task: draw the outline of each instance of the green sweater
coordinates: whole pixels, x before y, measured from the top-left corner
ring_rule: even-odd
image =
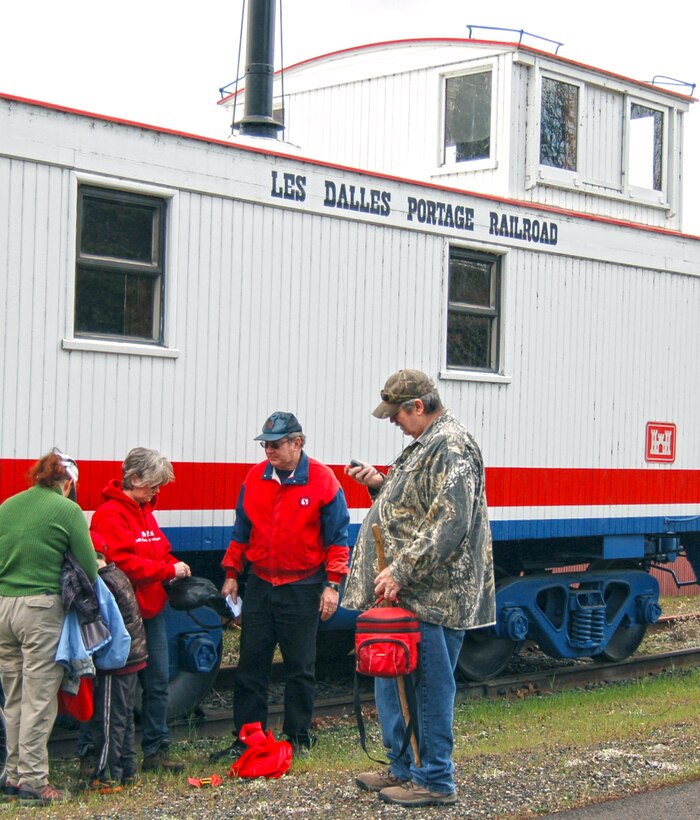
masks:
[[[6,500],[0,507],[0,596],[17,597],[45,594],[61,594],[60,574],[65,553],[69,548],[92,582],[97,578],[96,558],[85,517],[80,507],[57,490],[48,489],[37,485]]]

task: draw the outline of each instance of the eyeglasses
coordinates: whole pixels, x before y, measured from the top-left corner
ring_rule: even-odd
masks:
[[[271,441],[261,441],[260,446],[264,449],[268,449],[276,450],[280,448],[284,443],[288,441],[288,439],[281,439],[283,440]]]

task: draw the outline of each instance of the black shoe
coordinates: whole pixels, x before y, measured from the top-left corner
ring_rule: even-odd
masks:
[[[240,739],[236,738],[234,742],[225,748],[212,752],[208,758],[211,763],[222,761],[228,761],[232,763],[239,759],[241,756],[248,748]]]
[[[140,777],[136,771],[129,770],[123,773],[121,779],[121,785],[125,787],[132,787],[140,784]]]
[[[302,735],[288,736],[285,738],[292,745],[293,754],[297,756],[304,757],[309,755],[310,751],[317,743],[317,736],[310,732]]]
[[[170,759],[166,750],[162,749],[154,754],[144,757],[142,765],[142,772],[155,771],[175,773],[181,773],[184,769],[184,764]]]
[[[90,751],[79,758],[80,762],[80,776],[81,780],[88,782],[94,774],[96,766],[97,760],[94,752]]]
[[[0,788],[0,801],[6,801],[10,802],[14,800],[18,797],[19,793],[19,788],[16,786],[10,784],[5,781]]]

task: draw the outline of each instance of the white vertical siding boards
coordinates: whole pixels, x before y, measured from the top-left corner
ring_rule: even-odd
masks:
[[[644,424],[651,420],[676,422],[679,431],[678,470],[700,468],[700,433],[694,417],[699,388],[695,374],[700,343],[700,242],[670,234],[654,233],[378,177],[181,137],[13,103],[0,99],[0,275],[3,293],[0,458],[31,458],[57,443],[83,459],[118,460],[137,443],[158,448],[180,463],[246,463],[260,458],[254,438],[266,416],[276,408],[295,411],[309,434],[309,453],[335,465],[354,457],[388,464],[404,444],[401,433],[369,415],[387,375],[402,366],[415,366],[437,376],[443,366],[447,248],[450,244],[503,252],[503,355],[508,383],[488,383],[448,377],[438,382],[446,403],[477,435],[489,467],[644,468]],[[76,174],[97,174],[106,184],[161,187],[169,202],[170,261],[166,264],[167,343],[180,354],[172,358],[62,349],[62,339],[69,335],[74,264]],[[406,221],[406,196],[458,202],[475,209],[477,228],[462,234]],[[560,228],[560,245],[545,248],[487,234],[490,210],[555,221]],[[390,191],[392,214],[385,218],[325,207],[322,181]],[[302,204],[271,199],[271,171],[305,175],[307,198]],[[580,510],[528,509],[528,515],[575,517]],[[192,523],[194,512],[168,511],[173,527]],[[17,155],[30,132],[32,160]],[[522,510],[498,510],[500,518],[524,514]],[[386,105],[394,99],[384,85]]]

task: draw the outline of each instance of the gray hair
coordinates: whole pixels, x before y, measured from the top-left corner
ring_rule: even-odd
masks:
[[[136,479],[136,486],[143,486],[160,487],[174,480],[175,476],[172,465],[168,459],[157,451],[149,448],[138,447],[131,450],[127,455],[122,466],[122,489],[134,489],[134,479]]]
[[[303,449],[305,445],[306,441],[306,436],[302,431],[289,434],[285,439],[292,442],[298,438],[302,439],[301,440],[301,448]]]
[[[425,411],[428,415],[443,409],[442,401],[436,388],[420,397],[419,398],[423,403]],[[410,399],[401,403],[401,408],[410,413],[414,406],[415,399]]]

